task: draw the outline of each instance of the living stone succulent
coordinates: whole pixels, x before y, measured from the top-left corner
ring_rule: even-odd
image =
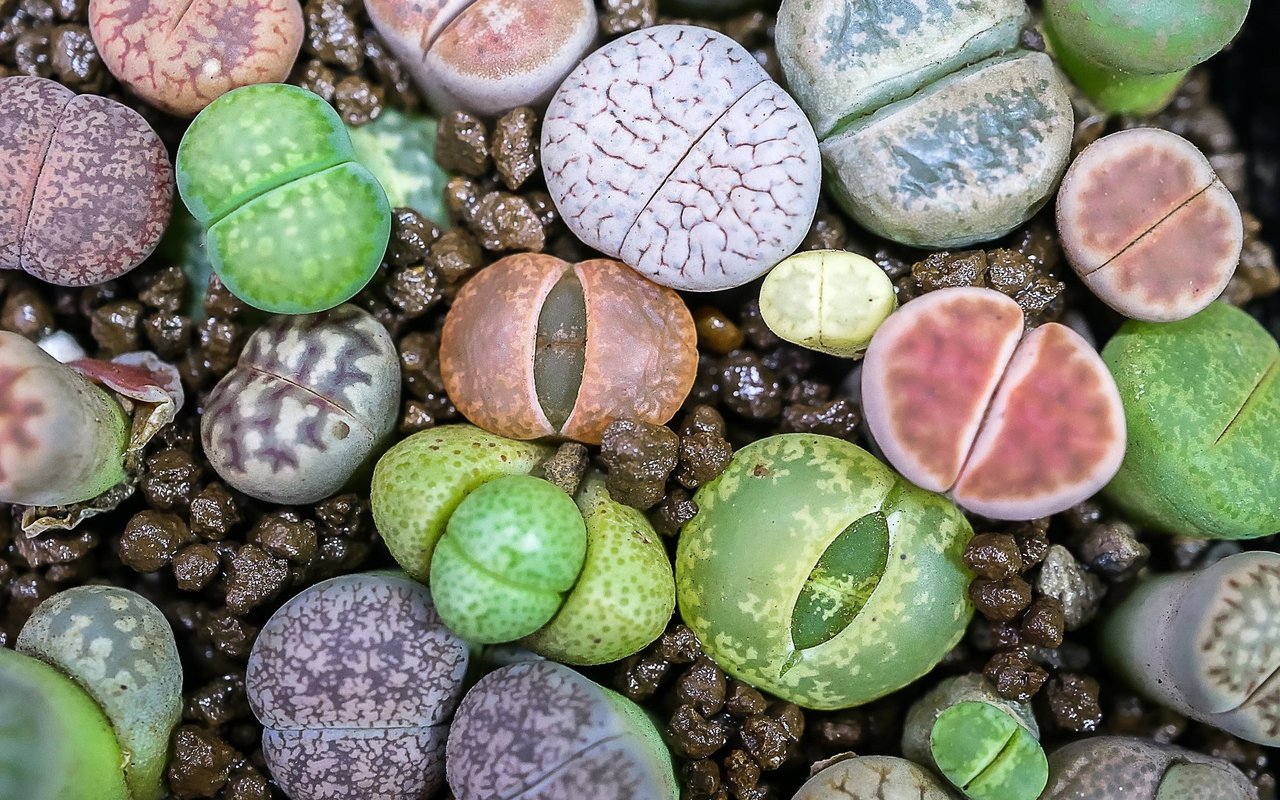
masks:
[[[245,681],[250,707],[263,726],[263,753],[272,776],[291,800],[335,800],[374,796],[396,800],[413,800],[434,795],[442,783],[444,749],[450,720],[460,698],[468,662],[468,646],[442,623],[425,587],[397,573],[370,573],[342,576],[313,585],[283,605],[262,628],[249,657]]]
[[[130,800],[159,800],[165,793],[163,778],[168,759],[171,733],[181,718],[183,673],[173,633],[159,609],[136,593],[111,586],[80,586],[60,592],[39,604],[17,637],[16,651],[41,661],[71,678],[102,709],[114,732],[122,758],[116,762],[117,770],[122,769]],[[93,724],[86,732],[86,758],[106,758],[109,751],[101,740],[94,742],[94,732],[98,730],[97,716],[89,713],[79,701],[78,717]],[[103,776],[105,791],[115,782],[114,776]],[[92,779],[87,775],[75,778],[86,782],[88,789],[93,790]]]
[[[785,0],[779,9],[776,42],[778,55],[788,86],[809,117],[819,138],[830,190],[843,208],[861,225],[885,237],[918,247],[947,248],[995,239],[1022,224],[1049,200],[1068,160],[1074,121],[1066,84],[1047,55],[1019,49],[1022,28],[1030,21],[1024,0]]]
[[[272,313],[299,314],[326,310],[346,301],[366,285],[380,263],[390,236],[390,207],[383,189],[367,168],[356,162],[351,140],[336,111],[320,97],[300,87],[280,84],[261,84],[234,89],[218,98],[197,116],[185,133],[177,154],[177,183],[182,199],[195,218],[207,228],[207,249],[215,271],[229,290],[250,305]]]
[[[1063,746],[1049,755],[1050,781],[1040,800],[1257,800],[1258,790],[1238,769],[1225,761],[1182,748],[1138,738],[1111,736],[1097,736],[1083,739]]]
[[[843,440],[807,434],[785,434],[758,440],[737,452],[723,474],[701,487],[693,498],[700,511],[682,530],[676,556],[676,581],[680,613],[712,659],[730,675],[807,708],[830,709],[859,705],[896,690],[927,673],[959,641],[973,612],[965,590],[971,578],[960,557],[973,531],[959,510],[944,498],[912,486],[864,450]]]
[[[1280,680],[1276,679],[1276,665],[1280,663],[1280,554],[1267,551],[1252,551],[1229,556],[1202,570],[1149,577],[1107,617],[1103,635],[1103,652],[1110,664],[1143,694],[1184,714],[1242,738],[1268,746],[1280,746]]]
[[[89,21],[92,38],[108,70],[131,91],[164,111],[181,116],[192,116],[230,89],[250,84],[285,81],[294,65],[304,36],[303,13],[297,0],[256,0],[228,3],[218,0],[90,0]]]
[[[801,245],[815,212],[821,180],[817,142],[800,109],[744,48],[725,36],[697,26],[663,25],[630,32],[587,57],[565,80],[550,103],[543,126],[541,152],[547,187],[565,224],[588,246],[621,260],[655,282],[678,289],[706,292],[739,286],[759,276]]]
[[[654,724],[638,705],[561,665],[541,660],[505,666],[484,677],[469,691],[459,707],[450,732],[447,750],[448,784],[457,800],[490,800],[495,797],[541,800],[564,798],[594,798],[598,800],[678,800],[679,790],[669,752]]]
[[[364,125],[348,127],[356,159],[372,173],[382,186],[393,208],[411,207],[437,224],[445,224],[449,217],[444,198],[444,191],[448,176],[434,158],[438,122],[431,117],[400,111],[394,108],[384,108],[378,117]]]
[[[1280,448],[1280,347],[1272,336],[1247,313],[1223,303],[1215,303],[1185,320],[1160,324],[1131,321],[1124,324],[1103,350],[1103,358],[1118,385],[1129,432],[1129,446],[1122,466],[1105,491],[1106,497],[1136,520],[1165,532],[1214,539],[1250,538],[1280,532],[1280,472],[1273,461]]]
[[[77,94],[54,81],[37,77],[13,76],[0,79],[0,269],[21,269],[43,281],[65,286],[85,286],[102,283],[130,271],[148,257],[159,242],[169,218],[174,175],[161,140],[139,113],[106,97]]]
[[[802,786],[791,800],[955,800],[956,796],[927,769],[909,760],[887,756],[864,756],[839,760],[821,770]]]
[[[350,304],[314,315],[275,318],[251,336],[235,366],[210,393],[201,421],[201,437],[209,462],[226,482],[252,497],[277,503],[295,504],[316,502],[337,492],[367,463],[393,430],[399,409],[400,371],[397,349],[384,327],[370,313]]]
[[[1235,272],[1243,244],[1243,221],[1235,200],[1198,149],[1182,137],[1159,128],[1137,128],[1114,133],[1095,141],[1072,163],[1059,190],[1056,210],[1058,228],[1066,257],[1084,282],[1102,301],[1129,318],[1159,322],[1183,319],[1201,310],[1221,294]]]
[[[961,287],[934,291],[908,302],[878,329],[868,349],[862,372],[862,398],[869,428],[888,461],[913,483],[932,491],[945,491],[963,508],[997,519],[1031,519],[1056,513],[1090,497],[1117,473],[1126,448],[1125,417],[1115,382],[1096,352],[1076,331],[1054,322],[1026,332],[1022,311],[1015,301],[992,289]]]
[[[689,309],[675,292],[653,283],[615,261],[595,259],[572,265],[547,254],[517,254],[503,259],[481,271],[461,289],[446,318],[440,345],[441,374],[448,394],[464,416],[484,429],[519,440],[556,436],[597,444],[610,422],[625,417],[661,425],[676,413],[692,386],[697,370],[696,331]]]

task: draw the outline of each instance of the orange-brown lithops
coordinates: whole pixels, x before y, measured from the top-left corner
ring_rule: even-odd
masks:
[[[1238,264],[1244,236],[1239,207],[1198,148],[1178,135],[1161,129],[1137,128],[1105,136],[1087,148],[1069,168],[1058,195],[1057,222],[1063,248],[1074,269],[1098,297],[1121,314],[1139,320],[1163,322],[1184,319],[1206,307],[1223,291]]]
[[[526,253],[508,256],[481,272],[464,286],[446,318],[441,341],[441,371],[448,394],[467,419],[491,432],[520,440],[557,436],[595,444],[612,420],[629,416],[660,425],[672,417],[693,384],[697,364],[696,335],[692,316],[676,292],[651,282],[615,260],[595,259],[572,265],[552,256]]]

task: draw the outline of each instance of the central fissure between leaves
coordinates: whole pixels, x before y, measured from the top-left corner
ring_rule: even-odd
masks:
[[[843,530],[823,553],[804,584],[793,608],[791,620],[793,645],[799,650],[815,647],[832,639],[847,627],[863,608],[876,588],[886,567],[889,549],[889,535],[885,515],[879,511],[858,519]]]
[[[539,313],[534,358],[534,381],[537,398],[543,412],[554,429],[559,431],[571,415],[582,383],[586,351],[587,315],[583,288],[574,270],[568,269],[551,289]]]

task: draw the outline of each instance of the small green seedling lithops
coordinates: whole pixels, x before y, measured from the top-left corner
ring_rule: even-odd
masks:
[[[182,670],[174,637],[160,610],[135,592],[108,586],[83,586],[60,592],[37,607],[17,638],[16,651],[46,664],[76,683],[101,710],[96,715],[66,689],[31,667],[21,667],[27,686],[34,691],[33,702],[55,702],[72,714],[65,724],[77,719],[86,722],[84,758],[101,760],[114,751],[99,737],[101,715],[105,714],[121,755],[114,774],[103,774],[101,788],[88,773],[75,779],[86,782],[77,791],[63,797],[127,797],[131,800],[157,800],[164,795],[163,775],[168,760],[170,737],[182,714]],[[59,758],[58,747],[80,746],[51,740],[49,757]],[[114,794],[111,788],[122,775],[128,794]],[[59,722],[50,722],[50,736],[56,733]],[[5,793],[5,797],[28,797],[32,795]],[[78,741],[81,731],[68,729]],[[82,794],[101,789],[102,795]],[[9,671],[0,661],[0,670]]]
[[[837,250],[799,252],[784,260],[768,274],[761,287],[759,300],[761,315],[771,330],[782,339],[817,351],[851,359],[863,353],[876,329],[897,307],[896,291],[886,273],[870,260],[858,254]]]
[[[400,111],[393,108],[384,108],[379,116],[367,124],[356,127],[348,127],[357,160],[371,171],[382,186],[392,207],[411,207],[437,224],[445,224],[449,219],[444,200],[444,189],[448,176],[434,158],[437,123],[432,117]]]
[[[1107,497],[1136,520],[1169,533],[1216,539],[1240,539],[1269,535],[1280,530],[1280,470],[1276,469],[1275,454],[1280,451],[1280,347],[1272,336],[1247,313],[1218,301],[1187,319],[1169,323],[1126,322],[1101,353],[1119,389],[1128,431],[1128,448],[1119,471],[1104,490]]]
[[[701,487],[694,498],[700,512],[683,529],[675,559],[680,613],[718,665],[733,676],[807,708],[829,709],[860,705],[904,686],[928,672],[961,637],[973,611],[965,592],[971,576],[962,561],[962,552],[973,532],[961,512],[944,497],[914,487],[867,452],[849,442],[825,436],[786,434],[759,440],[737,452],[721,476]]]
[[[887,756],[865,756],[844,759],[824,768],[803,785],[791,800],[955,800],[956,796],[926,768],[906,759]]]
[[[1280,680],[1275,675],[1280,663],[1280,553],[1253,551],[1229,556],[1200,571],[1175,573],[1148,578],[1109,615],[1103,633],[1103,652],[1109,663],[1143,694],[1184,714],[1247,740],[1270,746],[1280,745]]]
[[[1045,0],[1045,31],[1055,54],[1074,82],[1105,110],[1118,113],[1152,114],[1167,104],[1190,68],[1210,58],[1230,42],[1243,25],[1251,0]]]
[[[177,155],[177,181],[180,194],[194,217],[208,228],[207,248],[215,270],[227,288],[251,306],[274,313],[298,314],[327,310],[352,297],[370,280],[382,258],[390,235],[390,206],[382,187],[366,167],[356,162],[351,140],[336,112],[321,97],[298,87],[280,84],[260,84],[232,90],[218,98],[196,117],[184,136]]]
[[[1182,748],[1158,743],[1146,739],[1112,736],[1086,738],[1063,746],[1049,755],[1050,781],[1041,800],[1211,800],[1257,800],[1258,790],[1238,769],[1225,761]]]
[[[1044,788],[1048,774],[1046,757],[1038,741],[1038,728],[1031,706],[1002,698],[983,674],[968,674],[945,680],[914,704],[906,717],[902,746],[905,757],[933,766],[970,800],[1034,800]]]

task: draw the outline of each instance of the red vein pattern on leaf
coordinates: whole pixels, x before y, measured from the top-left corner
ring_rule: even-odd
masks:
[[[40,400],[20,398],[16,396],[17,381],[24,370],[0,368],[0,484],[8,480],[4,465],[20,461],[21,456],[35,450],[39,442],[29,428],[30,423],[46,409]]]

